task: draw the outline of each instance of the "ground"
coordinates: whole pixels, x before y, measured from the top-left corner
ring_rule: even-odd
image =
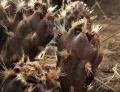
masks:
[[[101,8],[98,8],[98,6],[99,5],[95,4],[95,0],[87,0],[87,5],[90,7],[94,7],[95,11],[94,11],[93,15],[97,15],[97,19],[92,23],[98,23],[102,24],[104,29],[103,30],[99,32],[100,36],[101,46],[101,50],[103,54],[103,59],[101,63],[96,72],[95,77],[96,78],[93,82],[92,84],[93,88],[90,92],[120,92],[120,59],[120,33],[111,38],[103,42],[104,40],[105,39],[119,31],[120,32],[120,1],[118,0],[99,0],[98,2]],[[100,11],[102,10],[104,12],[104,14]],[[107,18],[105,17],[106,15],[107,17]]]

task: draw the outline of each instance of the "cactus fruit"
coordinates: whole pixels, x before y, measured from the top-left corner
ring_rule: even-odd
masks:
[[[27,1],[21,0],[15,1],[17,0],[8,0],[6,4],[1,8],[0,13],[1,14],[0,18],[2,22],[1,26],[3,29],[3,33],[0,28],[0,31],[4,34],[8,35],[7,39],[4,44],[7,45],[5,49],[3,46],[1,53],[4,53],[4,56],[1,56],[3,63],[1,67],[5,70],[0,73],[0,80],[3,80],[2,87],[4,92],[44,92],[57,92],[59,87],[60,89],[61,92],[70,92],[70,88],[73,87],[75,92],[86,92],[88,87],[94,78],[94,73],[96,69],[100,63],[102,59],[102,55],[100,52],[100,42],[98,32],[103,27],[99,24],[97,25],[93,25],[92,22],[93,17],[90,17],[91,10],[89,10],[83,2],[75,1],[71,3],[70,1],[63,9],[63,5],[60,10],[61,11],[57,11],[57,6],[50,7],[52,2],[48,2],[49,0],[45,3],[41,2],[41,0],[33,0]],[[10,8],[4,8],[8,6]],[[14,7],[17,10],[13,10]],[[60,87],[58,84],[60,81]],[[10,10],[10,14],[8,13]],[[51,0],[49,1],[55,1]],[[12,68],[11,69],[6,68]]]
[[[61,67],[62,71],[67,73],[67,76],[61,77],[60,79],[63,92],[68,92],[69,89],[71,85],[72,86],[74,87],[75,92],[85,92],[86,88],[84,88],[84,85],[88,86],[91,82],[92,81],[91,78],[93,79],[93,74],[98,66],[102,59],[102,56],[100,52],[99,51],[99,43],[97,42],[95,42],[97,46],[97,48],[95,45],[95,48],[91,47],[90,41],[89,41],[85,32],[84,34],[81,30],[83,29],[73,29],[71,28],[66,35],[62,36],[61,37],[58,43],[58,50],[61,51],[64,49],[65,49],[71,52],[70,53],[67,57],[63,59],[61,55],[58,58],[59,64],[62,68]],[[77,32],[78,31],[80,32]],[[65,86],[66,85],[68,86]]]

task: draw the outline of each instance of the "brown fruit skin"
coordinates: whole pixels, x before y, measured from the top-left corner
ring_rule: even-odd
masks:
[[[52,88],[52,92],[55,92],[57,89],[57,84],[55,80],[53,79],[47,79],[46,82],[47,90],[51,90]]]
[[[15,39],[11,39],[9,45],[8,43],[7,52],[7,57],[5,61],[7,61],[5,63],[7,67],[14,67],[14,63],[16,63],[16,61],[20,59],[20,56],[22,56],[21,51],[21,47],[22,49],[21,44],[21,43],[17,37],[13,38]],[[14,61],[12,58],[16,53],[18,56]],[[18,59],[18,57],[19,57],[19,58]]]
[[[5,17],[6,15],[4,11],[2,10],[0,10],[0,21],[2,21]]]
[[[18,75],[13,75],[15,76],[8,77],[5,81],[3,87],[3,92],[28,92],[28,90],[31,84],[33,88],[34,89],[30,92],[46,92],[45,88],[41,85],[43,84],[37,83],[30,83],[30,82],[26,84],[21,80],[19,78],[18,80],[16,76]]]
[[[15,3],[11,0],[8,0],[8,3],[5,5],[10,7],[4,10],[11,16],[14,17],[16,11],[16,7]]]
[[[58,50],[61,51],[64,49],[71,51],[71,53],[67,58],[62,61],[61,62],[62,58],[59,56],[58,58],[59,64],[57,65],[61,66],[62,71],[63,73],[66,72],[68,76],[60,77],[61,86],[62,90],[61,92],[69,92],[71,86],[75,87],[74,88],[74,92],[86,92],[87,88],[86,86],[88,86],[92,81],[94,77],[92,73],[89,73],[92,75],[87,76],[87,72],[85,70],[85,64],[88,62],[90,62],[92,66],[92,72],[94,73],[95,71],[102,59],[102,55],[98,50],[94,50],[90,45],[90,41],[88,39],[86,34],[81,32],[77,33],[76,32],[77,30],[71,28],[65,36],[63,36],[59,39],[58,46]]]
[[[0,53],[1,51],[3,46],[7,38],[7,35],[4,30],[5,30],[2,26],[1,24],[0,26]]]
[[[42,46],[46,46],[47,43],[49,43],[53,37],[53,34],[52,35],[53,27],[54,27],[54,18],[52,16],[48,16],[47,18],[44,19],[39,22],[38,25],[37,29],[36,29],[36,32],[38,34],[38,36],[40,39],[43,39],[43,40],[41,40],[41,42],[40,43]],[[44,31],[43,30],[44,30]],[[42,31],[43,31],[43,32]],[[42,32],[42,33],[41,33]]]
[[[28,15],[29,17],[27,18],[25,23],[22,23],[23,19],[23,13],[21,11],[17,11],[16,16],[15,14],[14,22],[9,25],[9,30],[13,30],[13,31],[15,35],[15,37],[11,39],[10,39],[7,49],[8,53],[7,54],[7,64],[6,62],[7,67],[11,67],[11,65],[17,61],[11,60],[11,59],[14,55],[15,54],[17,53],[20,58],[22,54],[21,52],[22,48],[24,50],[25,54],[29,55],[31,60],[33,60],[35,57],[42,49],[37,48],[40,46],[44,48],[51,40],[53,38],[52,31],[54,25],[54,21],[53,17],[49,16],[44,19],[44,17],[42,13],[37,11],[32,12],[34,13],[29,13],[33,15]],[[36,36],[31,40],[30,40],[32,33],[33,35],[36,31]],[[26,11],[28,10],[23,10]]]
[[[34,10],[30,8],[29,8],[27,9],[26,10],[26,16],[28,17],[34,13]]]
[[[22,11],[26,12],[25,11],[23,8],[21,12],[21,10],[16,11],[16,14],[14,14],[13,21],[13,22],[8,23],[8,31],[16,32],[18,25],[20,22],[21,21],[23,20],[23,12]]]
[[[38,24],[38,28],[37,26],[36,31],[37,36],[35,37],[36,41],[35,39],[32,44],[34,44],[30,46],[33,46],[29,49],[31,50],[28,50],[29,52],[30,59],[33,60],[34,58],[42,49],[37,48],[40,46],[44,48],[45,48],[46,45],[50,42],[53,37],[52,30],[54,26],[54,21],[53,17],[50,16],[46,19],[41,20]],[[24,50],[26,50],[30,48],[26,47],[26,49]]]

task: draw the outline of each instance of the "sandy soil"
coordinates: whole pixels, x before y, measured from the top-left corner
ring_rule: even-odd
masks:
[[[111,38],[103,43],[101,42],[105,39],[119,31],[120,31],[120,0],[100,0],[98,1],[100,6],[107,17],[109,19],[106,19],[104,15],[98,7],[97,4],[94,8],[95,10],[93,14],[94,15],[96,14],[98,16],[94,23],[100,23],[102,24],[104,28],[103,30],[99,32],[100,36],[101,44],[101,50],[104,54],[103,53],[103,58],[102,62],[98,68],[97,72],[96,73],[96,78],[100,80],[102,83],[98,82],[97,80],[93,81],[92,86],[93,84],[93,89],[89,92],[120,92],[120,75],[119,77],[120,71],[120,33]],[[95,4],[95,0],[87,0],[87,2],[88,6],[93,7]],[[106,81],[107,83],[103,87],[102,84],[103,82],[105,84]],[[111,88],[108,88],[106,85],[107,85]],[[116,74],[115,72],[116,70]]]

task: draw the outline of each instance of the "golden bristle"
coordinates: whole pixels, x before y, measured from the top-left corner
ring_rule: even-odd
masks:
[[[30,85],[30,87],[29,87],[27,92],[32,92],[34,88],[32,88],[34,87]]]
[[[32,34],[30,38],[31,41],[33,41],[33,39],[37,36],[36,32]]]
[[[8,0],[1,0],[0,3],[0,10],[3,10],[9,8],[10,5],[6,6],[8,2]]]
[[[6,70],[0,73],[0,80],[4,81],[5,79],[9,77],[14,75],[15,73],[13,70],[9,69],[10,70]]]
[[[47,75],[47,79],[54,79],[55,77],[52,73],[48,73]]]
[[[24,6],[25,5],[25,1],[23,0],[18,0],[16,3],[17,10],[21,10]]]
[[[9,31],[8,34],[12,39],[13,37],[14,39],[15,35],[13,32]]]
[[[85,65],[85,70],[87,73],[88,76],[91,72],[92,74],[92,66],[90,62],[87,62]]]
[[[65,28],[65,23],[63,23],[61,24],[60,22],[56,24],[56,26],[58,29],[58,33],[62,35],[66,35],[67,34],[67,30]]]
[[[66,59],[70,54],[71,53],[66,50],[64,50],[58,53],[60,56],[65,58]]]
[[[19,62],[17,63],[22,66],[25,64],[24,58],[25,60],[25,54],[23,50],[22,52],[22,56]]]
[[[5,73],[5,78],[9,77],[15,74],[15,72],[14,71],[10,69],[11,70],[6,70]]]
[[[56,69],[58,70],[54,70],[48,73],[47,78],[48,79],[58,79],[60,74],[61,74],[61,68]]]
[[[13,23],[14,21],[13,17],[9,16],[7,16],[7,19],[9,23]]]

